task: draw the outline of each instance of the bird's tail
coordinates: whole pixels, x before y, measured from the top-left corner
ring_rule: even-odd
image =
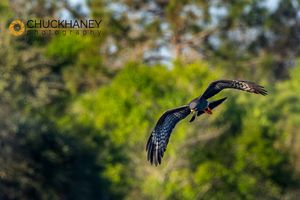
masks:
[[[208,107],[212,110],[213,109],[218,106],[222,103],[228,98],[226,97],[224,98],[210,102],[209,103]],[[198,116],[204,113],[204,111],[200,111],[202,112],[198,112],[197,115]]]
[[[213,109],[222,103],[228,98],[226,97],[224,98],[210,102],[209,103],[208,107],[211,109]]]

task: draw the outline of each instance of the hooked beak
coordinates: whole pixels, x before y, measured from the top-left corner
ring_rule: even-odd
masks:
[[[195,112],[198,112],[194,109],[191,109],[191,112],[193,116],[192,117],[189,122],[193,122],[195,120],[197,113]]]

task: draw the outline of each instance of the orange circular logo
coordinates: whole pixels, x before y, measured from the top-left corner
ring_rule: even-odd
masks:
[[[20,20],[15,20],[11,22],[9,26],[9,30],[11,34],[15,36],[19,36],[23,34],[24,34],[25,30],[25,24]]]

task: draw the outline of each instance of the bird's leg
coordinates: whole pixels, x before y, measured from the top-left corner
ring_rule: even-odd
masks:
[[[208,114],[212,114],[212,110],[208,107],[204,109],[204,112]]]

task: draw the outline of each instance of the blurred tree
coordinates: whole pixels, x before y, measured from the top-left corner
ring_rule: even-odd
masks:
[[[69,87],[64,81],[64,75],[54,60],[48,58],[52,56],[58,56],[55,51],[51,51],[50,37],[43,38],[28,34],[18,38],[11,36],[5,26],[12,13],[7,4],[1,2],[1,13],[6,13],[3,17],[4,23],[1,23],[0,54],[2,58],[0,62],[0,90],[1,94],[0,101],[0,115],[2,119],[0,123],[1,130],[0,135],[0,199],[100,199],[120,198],[123,193],[112,187],[109,180],[104,176],[105,163],[112,163],[125,159],[117,156],[119,150],[112,144],[108,143],[105,138],[101,138],[88,127],[78,126],[69,119],[68,129],[64,126],[58,128],[56,124],[64,113],[64,109],[70,99]],[[68,47],[61,59],[66,58],[70,60],[88,44],[89,40],[84,40],[78,48],[73,50],[72,46],[68,48],[78,38],[74,38],[69,42],[64,43],[58,51],[63,51],[64,47]],[[113,158],[109,158],[111,154],[115,154]],[[56,61],[62,63],[60,59]]]
[[[261,98],[258,102],[256,95],[242,94],[238,96],[232,94],[227,103],[223,105],[223,112],[218,114],[207,122],[208,118],[204,117],[194,124],[188,126],[186,120],[176,128],[162,166],[155,168],[150,166],[146,161],[144,146],[149,133],[160,113],[153,115],[157,109],[162,110],[181,105],[200,93],[199,86],[205,87],[214,78],[205,64],[198,63],[191,65],[179,65],[170,71],[158,66],[151,68],[131,64],[121,72],[117,76],[109,86],[102,87],[97,93],[87,94],[71,107],[77,117],[79,124],[88,124],[94,127],[110,138],[111,142],[122,146],[126,149],[123,156],[132,160],[120,169],[130,170],[127,174],[132,180],[132,190],[126,198],[130,199],[137,195],[147,199],[220,199],[225,196],[236,199],[255,199],[259,197],[263,199],[279,199],[287,193],[287,189],[294,188],[297,182],[294,176],[290,161],[287,155],[287,149],[277,146],[285,142],[278,128],[274,134],[273,128],[265,126],[265,119],[273,120],[272,117],[260,112],[261,109],[267,109],[263,104],[268,104],[269,98]],[[211,125],[218,128],[210,130]],[[114,176],[121,171],[115,170]]]
[[[120,168],[112,168],[109,174],[110,179],[114,180],[114,177],[126,170],[126,176],[130,179],[131,187],[136,188],[132,190],[132,195],[137,195],[143,198],[141,187],[147,188],[148,181],[147,177],[155,170],[158,175],[166,176],[165,170],[155,169],[149,166],[145,159],[145,142],[156,117],[162,113],[156,111],[160,108],[166,109],[175,105],[181,105],[185,103],[192,97],[191,94],[196,95],[199,85],[203,85],[208,82],[210,76],[206,65],[199,63],[184,67],[179,65],[171,71],[164,67],[157,66],[153,68],[145,66],[139,66],[134,63],[130,63],[123,71],[118,74],[110,85],[101,88],[98,92],[85,95],[77,102],[72,106],[72,110],[76,117],[77,123],[89,125],[109,137],[112,143],[119,145],[126,149],[122,152],[122,156],[131,159],[128,163],[120,164]],[[175,144],[178,148],[168,149],[174,164],[168,171],[171,171],[183,161],[179,158],[176,162],[175,160],[176,154],[180,152],[180,146]],[[178,140],[175,136],[172,140],[180,144],[185,136],[183,129],[179,132],[176,132]],[[154,177],[161,179],[159,176]],[[117,179],[118,183],[121,179]],[[101,102],[100,104],[94,102]]]
[[[268,76],[270,80],[287,78],[289,68],[294,66],[294,61],[299,55],[299,19],[298,13],[300,9],[299,1],[295,0],[263,1],[204,1],[182,1],[168,0],[146,1],[109,1],[100,3],[89,1],[92,15],[97,16],[103,14],[104,6],[109,14],[106,24],[112,27],[108,32],[107,49],[114,49],[110,56],[114,59],[117,55],[121,61],[139,58],[148,63],[169,62],[175,58],[182,58],[186,63],[204,58],[215,64],[230,70],[236,76],[250,76],[254,79],[261,76]],[[115,60],[116,64],[123,65]]]
[[[299,108],[300,66],[294,61],[299,55],[299,0],[259,1],[188,1],[163,0],[149,1],[97,1],[87,0],[88,12],[83,12],[82,6],[75,5],[70,1],[25,1],[0,2],[0,11],[2,18],[0,40],[0,117],[0,199],[134,199],[138,197],[144,199],[246,199],[298,199],[299,193]],[[261,80],[261,84],[266,85],[271,95],[261,98],[247,94],[234,95],[231,91],[229,100],[210,117],[203,116],[191,125],[184,120],[176,128],[162,166],[155,168],[147,164],[144,150],[147,137],[162,111],[175,106],[184,104],[204,90],[210,81],[223,77]],[[101,37],[61,36],[42,37],[29,34],[14,39],[10,36],[6,27],[13,18],[47,18],[57,17],[67,13],[70,18],[92,17],[103,20]]]
[[[18,124],[16,128],[15,138],[10,142],[13,142],[13,152],[10,156],[14,163],[6,162],[10,160],[5,158],[8,156],[6,151],[5,156],[1,156],[1,160],[0,195],[0,199],[103,199],[120,198],[119,193],[112,190],[110,182],[102,173],[107,162],[113,164],[117,157],[118,148],[113,150],[114,158],[107,156],[113,153],[108,150],[113,149],[113,144],[109,144],[105,138],[101,138],[99,134],[88,128],[81,127],[72,127],[72,130],[57,129],[56,125],[44,117],[33,117],[32,114],[28,120]]]

